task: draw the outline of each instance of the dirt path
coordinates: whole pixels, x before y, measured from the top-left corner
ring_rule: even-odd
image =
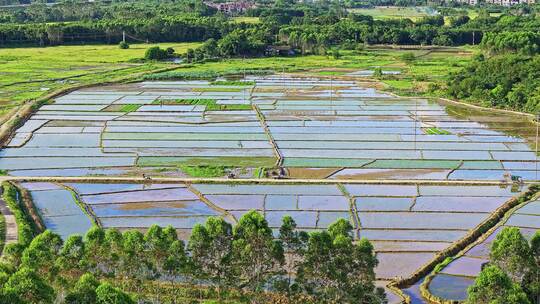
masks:
[[[18,242],[18,228],[16,222],[15,217],[9,208],[4,200],[0,198],[0,212],[4,217],[6,229],[5,236],[5,245]],[[0,187],[0,194],[2,193],[2,189]]]
[[[505,181],[487,180],[398,180],[392,179],[370,180],[347,180],[315,179],[281,179],[259,178],[234,179],[226,178],[190,178],[168,177],[153,177],[150,179],[139,177],[116,177],[100,176],[78,177],[67,177],[45,176],[36,177],[14,176],[1,176],[0,181],[39,182],[73,182],[106,183],[202,183],[232,183],[243,184],[256,183],[279,184],[372,184],[401,185],[405,184],[422,185],[476,185],[480,186],[499,185],[511,185]],[[524,182],[524,184],[534,184],[534,182]]]

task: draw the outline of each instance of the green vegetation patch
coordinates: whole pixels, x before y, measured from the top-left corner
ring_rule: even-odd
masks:
[[[226,81],[214,81],[209,84],[212,85],[231,86],[253,86],[255,85],[255,81],[230,81],[224,80]]]
[[[0,253],[2,252],[5,244],[6,238],[6,227],[5,218],[3,214],[0,214]]]
[[[316,168],[333,168],[348,167],[355,168],[362,167],[373,160],[357,159],[351,159],[329,158],[293,158],[285,158],[283,164],[284,167],[303,167],[307,168],[311,167]]]
[[[173,71],[150,74],[143,77],[144,80],[165,80],[169,79],[184,80],[213,79],[223,76],[236,75],[246,74],[253,75],[265,75],[273,73],[273,71],[268,69],[251,69],[231,68],[235,65],[226,65],[224,70],[220,71],[210,70],[206,69],[202,70],[182,71]],[[224,63],[215,63],[221,66]]]
[[[174,100],[155,100],[152,104],[178,105],[204,105],[206,110],[210,111],[245,110],[251,110],[252,108],[250,104],[217,104],[217,100],[213,99],[178,99]]]
[[[276,164],[276,159],[271,157],[143,157],[138,157],[137,165],[143,167],[170,167],[172,166],[184,169],[186,167],[220,167],[224,168],[229,167],[272,167]],[[194,173],[198,170],[193,169],[192,173]]]
[[[378,160],[366,166],[366,168],[387,169],[455,169],[460,165],[461,161],[455,160]]]
[[[128,113],[137,111],[142,105],[136,104],[126,104],[121,106],[119,110],[122,112]]]
[[[437,128],[436,127],[432,127],[430,128],[424,128],[424,132],[428,135],[451,135],[452,133],[446,130]]]
[[[220,166],[181,166],[180,169],[186,174],[192,177],[221,177],[226,175],[228,167]]]

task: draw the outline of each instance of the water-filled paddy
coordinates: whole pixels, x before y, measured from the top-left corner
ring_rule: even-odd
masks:
[[[483,264],[489,262],[489,257],[491,244],[499,232],[505,227],[518,227],[522,233],[526,238],[530,238],[540,227],[540,201],[536,200],[528,203],[517,209],[495,229],[494,229],[475,243],[465,252],[441,270],[441,272],[435,275],[429,286],[430,292],[444,299],[455,300],[462,300],[466,298],[466,288],[473,283],[475,277],[477,277]],[[448,285],[445,288],[444,284]]]
[[[366,237],[372,241],[379,256],[380,263],[376,270],[379,279],[391,279],[397,276],[406,277],[431,259],[439,252],[461,238],[488,216],[485,193],[491,196],[490,208],[501,205],[514,194],[510,188],[501,188],[497,186],[437,186],[415,185],[331,184],[296,184],[292,185],[199,183],[191,185],[180,183],[154,184],[68,183],[61,185],[46,183],[26,183],[22,185],[31,191],[36,208],[43,217],[45,225],[65,236],[70,232],[84,233],[91,223],[91,218],[84,213],[88,211],[99,225],[121,229],[146,228],[153,224],[172,225],[185,235],[196,223],[202,223],[210,216],[221,216],[231,223],[237,222],[241,215],[254,209],[264,214],[271,228],[276,232],[280,226],[283,216],[290,215],[297,223],[299,228],[310,231],[326,228],[339,218],[345,218],[353,224],[355,237]],[[68,189],[72,189],[81,202],[79,206]],[[429,206],[435,206],[436,211],[424,211]],[[88,224],[75,226],[77,219]],[[536,206],[528,207],[527,212],[535,211]]]
[[[534,137],[534,128],[523,118],[501,114],[489,114],[419,98],[396,97],[361,86],[354,81],[281,76],[247,77],[255,85],[235,87],[211,85],[208,81],[161,81],[82,89],[61,97],[43,107],[17,130],[12,140],[0,152],[0,168],[15,176],[161,175],[185,177],[190,172],[204,175],[209,168],[224,176],[232,169],[238,177],[265,177],[263,168],[285,167],[280,173],[295,178],[327,178],[337,180],[360,179],[500,180],[508,173],[520,176],[527,180],[537,180],[539,167],[530,139]],[[454,186],[347,184],[297,184],[291,185],[235,184],[233,179],[231,184],[98,184],[68,183],[64,185],[45,183],[27,183],[36,207],[46,226],[64,237],[71,233],[84,233],[93,221],[103,226],[121,229],[146,228],[153,224],[172,225],[186,238],[193,225],[204,222],[209,216],[221,216],[233,224],[249,210],[255,209],[263,213],[275,233],[284,215],[293,216],[299,228],[309,231],[323,229],[339,218],[346,218],[353,224],[355,237],[368,237],[379,254],[378,278],[384,280],[408,276],[487,218],[489,214],[517,193],[497,186]],[[449,265],[432,283],[432,289],[451,298],[463,298],[463,289],[475,275],[489,248],[489,237]],[[519,226],[524,232],[538,227],[538,204],[530,204],[514,214],[505,225]],[[78,194],[79,206],[69,189]]]
[[[406,179],[499,180],[507,173],[519,175],[528,180],[537,179],[537,158],[526,138],[534,135],[533,128],[525,119],[501,114],[492,115],[474,110],[417,98],[400,98],[362,87],[353,80],[333,80],[321,78],[281,76],[248,76],[249,86],[216,86],[207,81],[178,81],[150,82],[82,89],[57,98],[55,102],[44,106],[18,130],[10,143],[1,151],[0,168],[14,175],[44,175],[40,172],[25,171],[35,169],[56,169],[58,175],[73,175],[76,170],[129,167],[134,170],[122,170],[119,174],[132,174],[142,170],[158,175],[185,175],[182,166],[233,166],[226,157],[242,157],[245,161],[237,163],[237,167],[273,167],[277,164],[293,168],[344,168],[324,177],[336,179]],[[314,178],[310,173],[303,177],[301,171],[295,171],[295,178]],[[29,158],[37,158],[37,167],[28,166]],[[103,174],[115,175],[118,170],[104,170]],[[85,161],[78,160],[82,155],[96,157]]]

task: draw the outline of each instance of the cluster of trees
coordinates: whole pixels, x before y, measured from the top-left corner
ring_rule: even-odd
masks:
[[[159,17],[148,19],[105,19],[97,21],[82,21],[67,23],[7,24],[0,24],[0,45],[5,45],[17,43],[36,43],[40,45],[55,45],[80,42],[118,43],[122,38],[123,31],[141,41],[159,42],[170,41],[186,42],[193,41],[203,41],[212,37],[219,38],[235,25],[220,16],[204,17],[189,15]]]
[[[77,5],[68,3],[54,6],[43,6],[45,10],[58,9],[65,11],[59,21],[71,21],[67,23],[61,22],[50,22],[38,16],[49,16],[47,12],[33,15],[32,22],[14,22],[0,23],[0,45],[19,43],[34,43],[46,45],[80,42],[119,43],[124,30],[131,36],[144,41],[160,42],[167,41],[185,42],[190,41],[205,41],[211,38],[216,40],[220,46],[218,53],[223,56],[254,55],[262,55],[268,45],[285,44],[302,50],[306,53],[321,53],[330,48],[344,44],[397,44],[452,45],[477,44],[485,33],[509,30],[536,31],[540,25],[539,18],[532,16],[509,16],[493,17],[484,12],[472,20],[466,16],[454,16],[447,25],[442,15],[424,17],[416,21],[401,19],[375,20],[371,17],[349,13],[334,2],[298,3],[291,1],[277,1],[249,11],[247,14],[259,17],[261,22],[252,24],[238,23],[214,10],[202,8],[207,6],[199,0],[182,0],[161,3],[147,2],[137,2],[133,5],[119,3],[111,5],[92,3],[80,5],[99,8],[103,11],[84,12],[74,9]],[[200,50],[193,55],[199,57],[205,57],[204,51]]]
[[[535,56],[531,57],[517,54],[509,53],[487,58],[482,55],[477,56],[468,66],[450,77],[447,88],[447,92],[452,98],[479,103],[484,106],[502,108],[532,113],[536,113],[540,112],[540,56]]]
[[[490,262],[484,266],[474,284],[469,287],[468,292],[468,303],[475,304],[489,304],[494,303],[517,304],[523,304],[540,303],[540,231],[536,232],[529,243],[523,236],[518,228],[514,227],[505,227],[497,236],[492,245],[490,255]]]
[[[193,0],[159,1],[149,0],[102,2],[87,2],[67,0],[50,5],[45,4],[41,1],[35,1],[30,5],[14,9],[5,10],[0,13],[0,23],[25,23],[87,21],[105,19],[121,19],[152,18],[165,15],[188,13],[192,13],[203,16],[211,15],[216,13],[216,9],[209,7],[199,0]]]
[[[185,59],[189,62],[198,61],[243,55],[251,56],[255,56],[263,54],[267,48],[268,41],[267,37],[261,37],[257,31],[237,29],[226,35],[222,38],[218,40],[211,38],[206,41],[199,47],[195,49],[188,49],[185,55]]]
[[[47,230],[33,239],[28,246],[6,251],[0,266],[0,303],[102,303],[127,304],[137,300],[156,301],[165,296],[163,290],[151,293],[146,288],[156,282],[176,284],[197,284],[215,289],[220,297],[234,291],[249,294],[251,298],[266,294],[276,294],[286,300],[307,303],[386,303],[384,291],[374,286],[374,271],[377,261],[372,245],[365,239],[355,242],[352,235],[353,228],[347,220],[338,220],[325,231],[309,233],[298,232],[293,218],[285,217],[276,239],[263,216],[253,210],[244,215],[234,227],[220,217],[209,218],[206,223],[195,226],[187,244],[177,238],[176,229],[153,226],[144,234],[134,229],[122,233],[117,230],[94,227],[88,231],[84,237],[77,235],[70,236],[64,243],[59,236]],[[114,286],[133,292],[133,297]]]
[[[527,55],[532,55],[540,53],[540,32],[524,31],[513,32],[505,31],[506,32],[491,33],[487,33],[482,40],[481,47],[490,54],[500,54],[508,52],[512,52]]]
[[[172,58],[175,56],[175,51],[174,49],[170,47],[165,49],[162,49],[158,46],[148,48],[145,52],[145,56],[143,57],[147,60],[161,60],[165,59]],[[122,46],[122,42],[121,41],[120,47]]]

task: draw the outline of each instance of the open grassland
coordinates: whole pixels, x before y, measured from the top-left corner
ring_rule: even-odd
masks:
[[[236,23],[240,23],[255,24],[260,23],[260,21],[259,17],[248,17],[240,16],[242,17],[237,17],[233,18],[234,22]]]
[[[371,16],[375,19],[379,20],[384,19],[396,19],[409,18],[414,20],[422,17],[434,15],[436,11],[430,8],[426,7],[405,7],[383,6],[378,7],[370,8],[363,8],[351,9],[352,12],[363,15]]]
[[[58,89],[72,85],[97,83],[110,81],[116,78],[122,78],[134,74],[156,70],[168,66],[164,63],[135,63],[134,60],[143,57],[146,50],[151,44],[132,44],[128,50],[119,49],[117,45],[62,46],[42,48],[38,47],[26,48],[6,48],[0,50],[0,115],[4,116],[10,110],[25,101],[37,98]],[[188,48],[197,46],[197,44],[189,43],[161,43],[161,47],[172,47],[179,53],[185,52]]]

